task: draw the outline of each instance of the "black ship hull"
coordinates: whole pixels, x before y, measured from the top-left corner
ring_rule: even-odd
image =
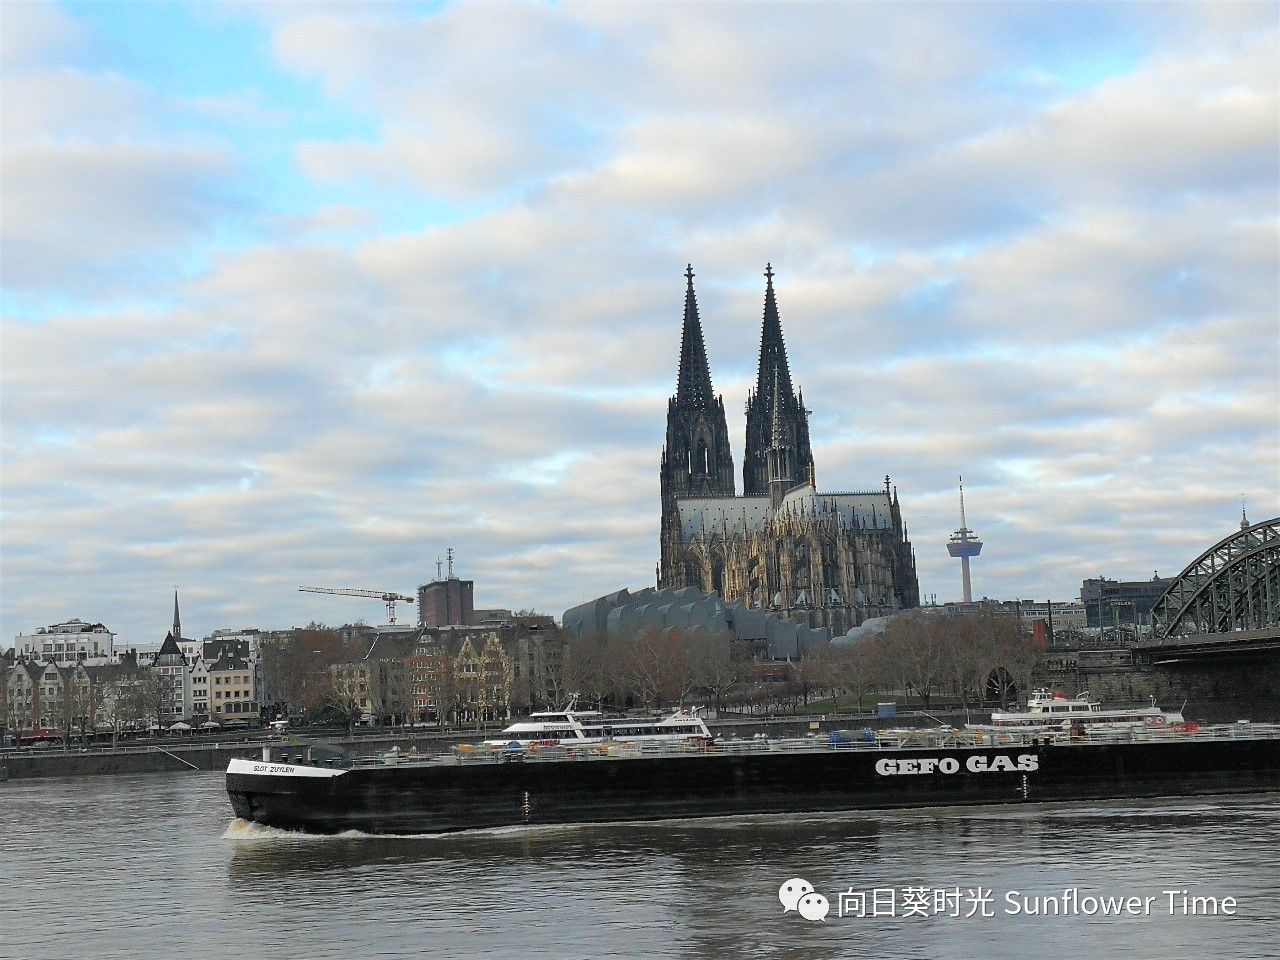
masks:
[[[1109,744],[1065,743],[991,748],[887,749],[720,752],[655,757],[528,760],[517,762],[407,763],[334,770],[234,760],[227,774],[227,790],[235,813],[243,819],[283,829],[325,833],[415,834],[522,825],[613,822],[770,813],[774,814],[1017,802],[1080,801],[1280,790],[1280,738]]]

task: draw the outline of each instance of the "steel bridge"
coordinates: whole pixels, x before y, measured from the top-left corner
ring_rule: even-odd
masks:
[[[1247,526],[1211,547],[1187,567],[1168,587],[1151,612],[1154,639],[1138,644],[1158,662],[1170,655],[1184,657],[1280,651],[1280,517]]]

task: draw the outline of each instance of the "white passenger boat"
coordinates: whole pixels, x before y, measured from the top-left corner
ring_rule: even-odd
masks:
[[[1074,698],[1039,688],[1030,697],[1025,711],[1007,712],[993,712],[991,724],[967,724],[965,729],[979,731],[1102,731],[1141,728],[1150,729],[1177,728],[1186,725],[1181,711],[1164,711],[1153,702],[1149,706],[1116,708],[1104,708],[1100,702],[1090,699],[1086,690]]]
[[[504,729],[497,738],[485,741],[488,746],[523,746],[528,744],[573,746],[635,741],[669,742],[687,740],[711,740],[712,736],[702,718],[693,710],[679,709],[668,715],[643,718],[606,715],[598,711],[578,709],[576,699],[562,710],[534,713]]]

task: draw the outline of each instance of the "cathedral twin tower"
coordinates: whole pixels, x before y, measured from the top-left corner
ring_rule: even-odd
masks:
[[[766,269],[766,288],[757,382],[748,397],[742,497],[737,497],[723,399],[714,395],[690,267],[686,272],[687,285],[676,395],[669,400],[665,446],[661,463],[661,558],[658,571],[658,587],[697,587],[728,602],[743,600],[751,607],[786,614],[810,626],[826,626],[834,636],[872,617],[919,604],[914,560],[896,496],[886,476],[883,490],[848,493],[817,493],[804,394],[793,389],[770,270]]]

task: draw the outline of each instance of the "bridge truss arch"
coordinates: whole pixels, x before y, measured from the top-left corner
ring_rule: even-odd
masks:
[[[1242,529],[1213,546],[1182,571],[1156,602],[1151,615],[1155,639],[1170,639],[1271,628],[1280,624],[1280,518],[1274,518]]]

